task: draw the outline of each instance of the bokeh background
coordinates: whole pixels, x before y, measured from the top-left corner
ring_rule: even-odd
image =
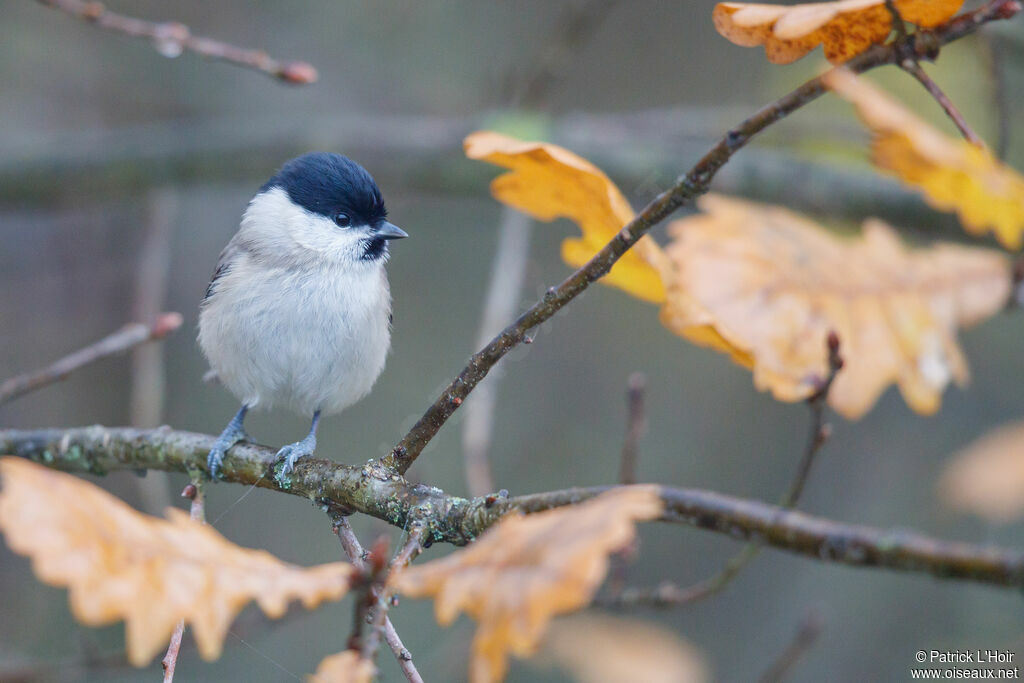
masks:
[[[387,367],[370,398],[322,425],[319,454],[354,464],[383,454],[395,443],[475,350],[503,212],[486,190],[495,169],[462,158],[460,139],[481,126],[562,143],[603,166],[637,207],[663,189],[731,125],[822,68],[820,52],[792,66],[769,66],[760,51],[734,47],[712,30],[710,1],[552,2],[418,2],[112,1],[109,8],[144,18],[185,22],[195,33],[313,63],[322,77],[314,86],[289,87],[255,72],[193,56],[165,59],[146,42],[104,32],[29,0],[0,3],[0,375],[38,367],[156,309],[182,311],[186,324],[161,346],[92,366],[61,383],[0,408],[4,428],[142,423],[217,434],[237,408],[226,390],[200,381],[206,367],[194,339],[197,307],[217,258],[252,193],[285,159],[313,148],[347,153],[369,168],[383,188],[393,220],[413,236],[394,246],[390,270],[395,303],[394,345]],[[594,287],[539,330],[535,343],[502,360],[491,458],[496,484],[515,493],[616,482],[626,420],[623,394],[631,372],[647,374],[649,431],[641,444],[639,478],[774,501],[787,487],[805,442],[807,408],[781,404],[753,389],[749,372],[662,329],[655,309],[610,288]],[[768,550],[719,597],[675,611],[637,613],[682,635],[702,651],[717,680],[751,680],[777,658],[809,611],[825,622],[820,638],[794,671],[793,680],[903,680],[918,649],[1000,648],[1024,653],[1022,603],[1013,592],[913,575],[853,569]],[[1019,314],[1008,314],[962,334],[974,377],[969,389],[948,391],[940,414],[926,419],[910,412],[893,389],[858,423],[834,419],[834,432],[812,474],[801,509],[847,522],[911,528],[946,538],[1024,546],[1021,526],[996,527],[948,511],[935,484],[950,454],[995,426],[1024,416]],[[962,239],[958,226],[865,165],[864,135],[844,103],[824,100],[802,110],[741,153],[715,183],[716,189],[808,210],[843,230],[874,214],[893,220],[910,240]],[[159,662],[142,672],[122,666],[122,628],[87,629],[72,622],[64,591],[37,584],[26,561],[0,545],[0,680],[155,680]],[[278,623],[246,610],[217,662],[201,663],[187,636],[178,669],[182,680],[291,680],[312,671],[322,657],[345,647],[352,607],[347,601],[308,613],[296,608]],[[1008,161],[1024,167],[1024,27],[1021,18],[948,48],[931,71],[988,141],[1009,134]],[[287,496],[222,485],[209,488],[208,516],[229,539],[301,564],[338,560],[342,552],[321,511]],[[685,584],[714,573],[739,547],[729,539],[679,526],[647,525],[628,581],[645,586],[666,578]],[[427,681],[461,681],[473,625],[464,618],[447,630],[436,626],[429,603],[404,600],[392,617]],[[576,228],[562,222],[533,225],[518,311],[570,272],[558,257],[560,241]],[[455,495],[468,492],[462,465],[463,416],[455,416],[410,473]],[[119,473],[97,481],[144,511],[178,504],[185,476],[139,478]],[[250,434],[278,446],[306,433],[304,420],[275,412],[249,418]],[[912,79],[897,72],[874,77],[947,131],[952,128]],[[564,672],[519,661],[509,680],[566,680]],[[392,529],[358,516],[352,520],[364,543]],[[401,677],[391,655],[378,657],[386,681]]]

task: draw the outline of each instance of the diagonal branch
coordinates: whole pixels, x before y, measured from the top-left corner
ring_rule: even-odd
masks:
[[[213,39],[193,35],[188,27],[178,22],[151,22],[111,12],[100,2],[83,0],[36,0],[41,4],[58,10],[101,28],[134,37],[150,39],[160,54],[173,58],[186,50],[207,58],[220,60],[257,70],[283,81],[294,84],[311,84],[319,78],[316,69],[308,63],[300,61],[278,61],[262,50],[239,47]]]
[[[59,360],[44,368],[14,377],[0,383],[0,405],[26,394],[64,379],[74,371],[107,357],[125,352],[145,342],[161,339],[179,328],[183,319],[179,313],[164,313],[150,326],[140,323],[131,323],[102,339]]]
[[[614,263],[654,226],[676,210],[708,191],[711,180],[736,152],[767,127],[815,100],[827,91],[821,77],[817,77],[765,107],[728,132],[689,172],[679,178],[674,185],[652,201],[586,264],[577,270],[558,286],[550,288],[543,297],[476,354],[382,462],[387,469],[403,474],[476,386],[500,359],[523,341],[529,331],[546,321],[610,270]],[[923,31],[886,45],[876,46],[846,63],[845,68],[861,73],[883,65],[900,63],[909,56],[934,58],[941,46],[974,32],[986,22],[1010,18],[1022,9],[1020,0],[992,0],[978,10],[965,13],[929,31]]]
[[[1024,587],[1024,552],[935,539],[902,529],[883,529],[842,523],[759,502],[702,490],[659,487],[665,510],[661,521],[680,523],[730,536],[739,540],[750,540],[820,561],[929,574],[939,578],[968,580],[1000,586]],[[231,449],[223,464],[224,480],[298,495],[326,507],[329,512],[362,512],[404,529],[413,518],[424,528],[424,546],[437,541],[465,545],[513,509],[527,514],[578,503],[602,493],[611,487],[593,487],[561,490],[509,498],[482,497],[467,499],[449,495],[435,487],[413,484],[372,461],[358,468],[316,458],[301,459],[291,477],[278,482],[272,475],[277,451],[263,446],[241,444]],[[0,430],[0,453],[16,455],[69,472],[100,474],[118,470],[152,469],[183,472],[203,470],[215,437],[168,429],[144,430],[96,427],[30,431]]]

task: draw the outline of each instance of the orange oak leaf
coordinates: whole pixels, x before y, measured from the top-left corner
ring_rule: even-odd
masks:
[[[1024,517],[1024,422],[1015,422],[1003,426],[983,436],[967,446],[948,463],[939,483],[940,498],[947,504],[958,511],[969,512],[995,523],[1010,523]]]
[[[128,661],[142,667],[166,645],[177,622],[182,619],[191,624],[201,656],[207,660],[218,658],[231,621],[248,602],[255,600],[268,617],[282,617],[290,601],[297,598],[309,609],[326,600],[337,600],[347,592],[354,567],[341,562],[305,569],[285,563],[266,552],[234,546],[210,526],[193,521],[182,510],[168,509],[168,521],[141,514],[93,484],[20,458],[4,457],[0,459],[0,526],[12,551],[31,557],[36,576],[48,585],[67,586],[72,614],[81,622],[95,627],[125,619]]]
[[[831,2],[785,5],[725,2],[717,4],[713,12],[713,21],[718,32],[733,43],[746,47],[764,45],[767,59],[772,63],[785,64],[798,60],[823,43],[826,59],[833,63],[841,63],[865,51],[873,45],[884,42],[892,30],[892,17],[883,0],[838,0]],[[895,7],[903,19],[923,27],[936,26],[953,16],[963,4],[963,0],[894,0]]]
[[[508,652],[521,656],[532,655],[551,617],[586,606],[607,573],[609,554],[628,545],[635,538],[635,521],[654,519],[663,511],[657,486],[633,486],[614,489],[580,504],[524,516],[510,513],[468,547],[438,560],[405,569],[392,577],[396,590],[412,597],[434,597],[437,622],[447,626],[463,610],[479,622],[473,643],[470,677],[473,681],[498,681],[505,676]]]
[[[376,673],[376,668],[372,661],[362,658],[359,652],[352,650],[346,650],[324,658],[320,663],[315,673],[306,677],[307,683],[371,683]]]
[[[599,169],[584,159],[556,145],[537,142],[525,142],[491,131],[479,131],[468,136],[464,142],[466,157],[483,160],[512,170],[497,177],[491,184],[491,192],[496,199],[543,221],[564,217],[575,221],[583,233],[581,238],[566,239],[562,246],[562,259],[575,269],[586,263],[634,218],[634,212],[615,184]],[[645,235],[615,264],[601,282],[622,289],[643,300],[658,303],[664,301],[664,287],[657,267],[660,251],[656,243]]]
[[[545,637],[538,659],[549,660],[572,674],[576,683],[619,683],[623,681],[642,681],[646,683],[707,683],[711,678],[703,658],[695,647],[675,634],[650,622],[607,615],[586,613],[556,619]]]
[[[825,74],[824,81],[840,96],[854,104],[860,117],[873,133],[872,159],[875,164],[923,192],[929,204],[940,210],[957,212],[966,230],[977,235],[992,229],[999,242],[1012,249],[1020,248],[1024,231],[1024,176],[998,161],[988,150],[946,135],[912,113],[884,92],[844,68]]]
[[[757,388],[771,391],[778,400],[791,401],[807,399],[827,373],[826,337],[831,330],[838,334],[845,365],[829,392],[829,404],[849,419],[864,415],[890,383],[896,382],[910,407],[926,415],[938,409],[943,389],[951,379],[962,384],[969,378],[967,365],[956,339],[956,328],[983,320],[1003,308],[1011,289],[1010,265],[1003,254],[991,250],[942,244],[912,252],[903,246],[890,228],[878,220],[866,220],[860,239],[839,238],[807,218],[786,209],[709,194],[697,202],[704,213],[673,222],[668,229],[673,241],[665,250],[676,269],[660,319],[667,328],[701,345],[718,347],[750,363]]]

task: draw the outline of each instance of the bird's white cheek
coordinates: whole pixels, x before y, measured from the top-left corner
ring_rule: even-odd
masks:
[[[296,221],[291,228],[292,237],[296,245],[305,250],[317,253],[329,258],[335,258],[352,254],[358,246],[360,227],[342,228],[335,225],[333,221],[324,217],[306,215],[303,221]]]

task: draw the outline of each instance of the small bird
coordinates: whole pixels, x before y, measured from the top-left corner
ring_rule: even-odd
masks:
[[[198,341],[216,376],[241,402],[241,408],[216,441],[206,461],[211,477],[217,479],[227,449],[247,438],[242,424],[249,409],[281,406],[312,419],[307,437],[280,449],[277,458],[285,460],[280,476],[290,473],[298,459],[314,453],[319,417],[340,412],[366,395],[382,371],[390,345],[391,295],[385,268],[390,240],[409,236],[389,221],[378,185],[363,167],[339,153],[309,153],[287,162],[255,195],[244,213],[238,231],[223,250],[200,308]]]

